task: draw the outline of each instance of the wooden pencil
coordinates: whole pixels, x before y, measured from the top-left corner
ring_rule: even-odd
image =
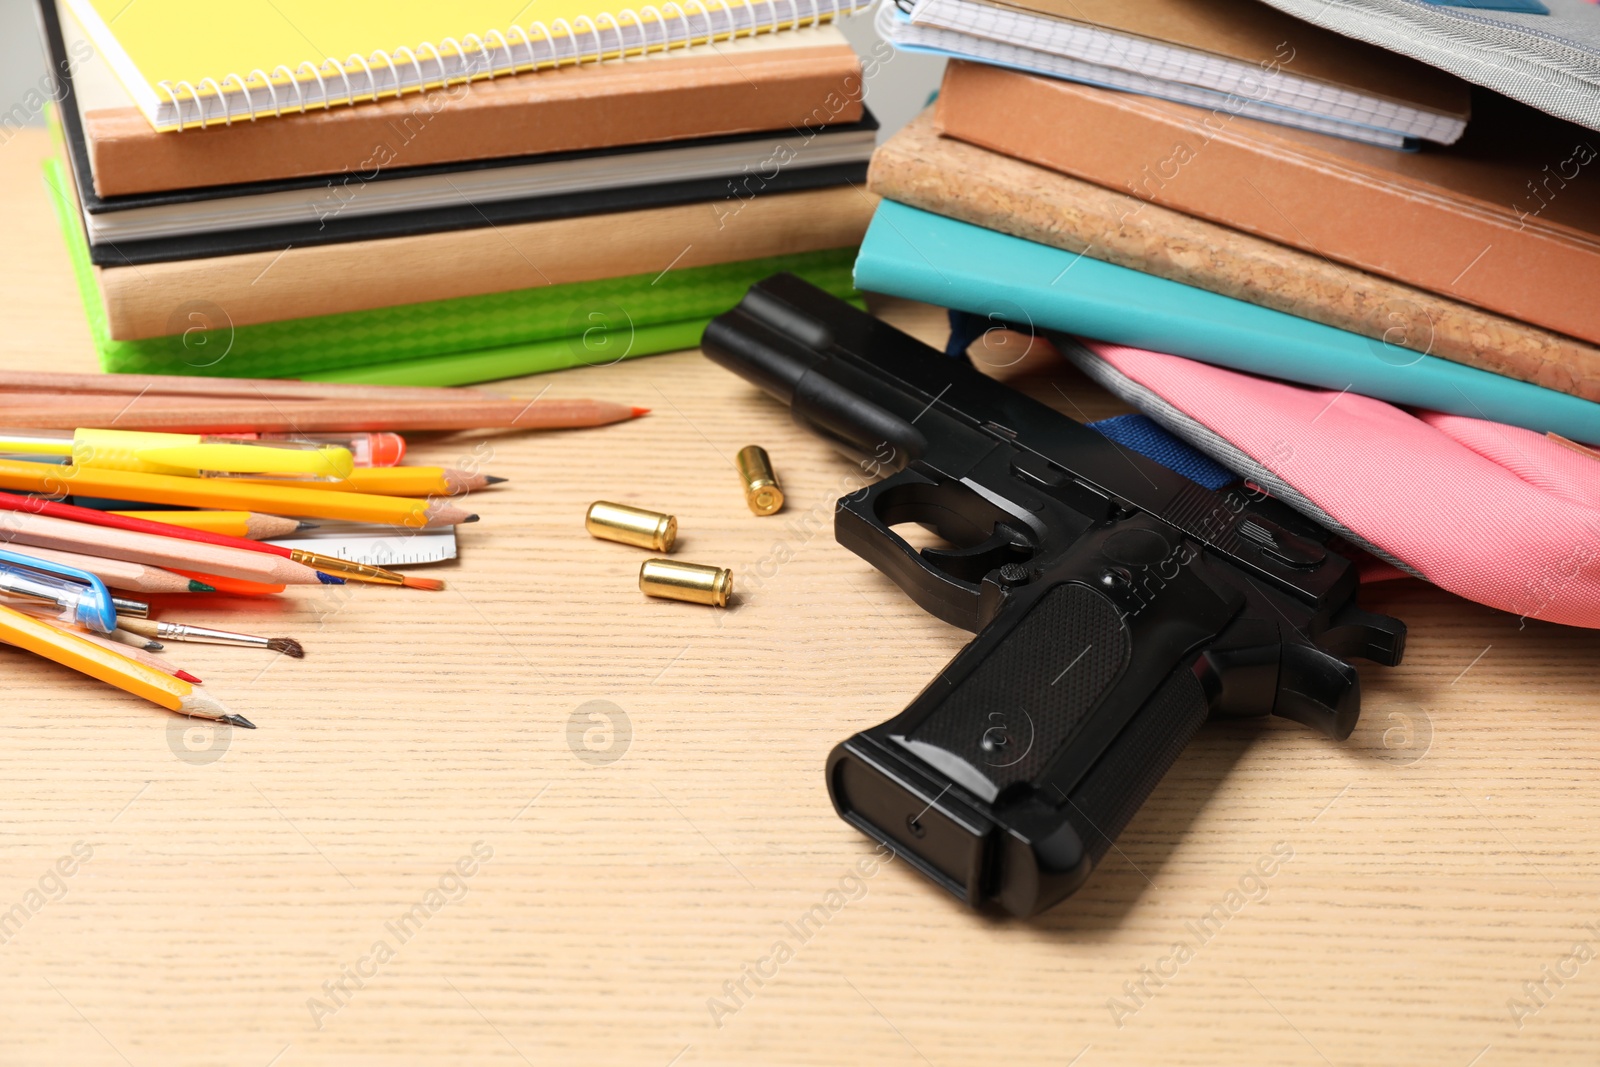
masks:
[[[110,512],[104,512],[55,501],[0,492],[0,514],[9,511],[46,516],[90,526],[150,535],[163,539],[190,541],[252,553],[268,554],[294,561],[335,577],[437,591],[444,587],[442,580],[413,576],[312,551],[226,535]],[[217,580],[179,569],[181,573],[215,586]],[[5,528],[0,519],[0,533]]]
[[[177,667],[159,655],[147,652],[115,639],[91,632],[68,628],[50,620],[40,620],[65,633],[69,633],[121,655],[152,669],[157,670],[194,685],[202,685],[201,679],[189,672]]]
[[[225,478],[196,478],[0,459],[0,488],[56,496],[75,494],[187,507],[262,510],[272,513],[422,528],[476,521],[476,515],[441,501],[421,501],[407,498],[285,487]]]
[[[495,394],[471,387],[411,387],[309,382],[290,380],[125,374],[72,373],[0,370],[0,391],[37,391],[41,393],[70,393],[154,395],[298,400],[407,399],[433,401],[472,398],[502,399]]]
[[[106,648],[7,607],[0,606],[0,639],[181,714],[254,728],[250,721],[232,713],[220,702],[193,684],[137,662],[119,650]]]
[[[111,511],[110,514],[150,521],[249,540],[263,540],[288,536],[310,525],[296,519],[245,511],[197,510],[155,510],[151,511]],[[323,483],[285,482],[281,484],[302,485]]]
[[[0,522],[0,536],[18,546],[31,546],[147,564],[167,568],[198,568],[206,573],[258,582],[291,585],[313,585],[323,583],[315,569],[279,556],[235,548],[98,526],[22,511],[11,511]]]
[[[149,593],[186,593],[215,591],[215,587],[164,568],[139,563],[35,546],[30,546],[23,550],[23,554],[79,568],[93,574],[109,587],[122,590]],[[0,530],[4,529],[4,519],[0,517]]]
[[[113,424],[123,430],[165,430],[212,433],[269,432],[302,433],[399,430],[446,431],[473,429],[563,429],[595,427],[627,420],[647,413],[649,409],[596,400],[476,401],[253,401],[222,398],[181,398],[144,395],[130,402],[124,397],[73,401],[72,397],[41,401],[32,394],[0,394],[0,426],[66,429]]]
[[[193,580],[212,587],[215,592],[228,595],[255,596],[275,595],[284,592],[285,586],[281,584],[266,584],[253,582],[216,575],[211,575],[174,568],[175,572]]]
[[[267,484],[360,492],[409,497],[452,496],[483,489],[507,479],[449,468],[418,466],[355,468],[347,478],[323,482],[250,478],[246,480]]]

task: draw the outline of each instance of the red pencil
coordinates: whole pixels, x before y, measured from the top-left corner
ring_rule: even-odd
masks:
[[[47,499],[0,492],[0,511],[21,511],[103,527],[276,555],[337,576],[422,589],[436,590],[444,587],[442,580],[416,577],[319,554],[190,528],[81,507]]]

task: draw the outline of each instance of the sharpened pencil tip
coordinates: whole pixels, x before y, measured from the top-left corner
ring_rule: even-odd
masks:
[[[632,406],[632,417],[637,418],[649,414],[652,410],[649,408],[638,406]]]
[[[161,642],[153,640],[146,640],[143,646],[144,650],[150,652],[158,652],[163,650],[164,646]]]
[[[215,587],[200,581],[191,579],[188,583],[188,591],[196,593],[207,593],[216,591]]]
[[[254,730],[258,728],[251,721],[241,715],[233,714],[228,714],[221,717],[220,721],[233,725]]]
[[[341,585],[346,584],[346,580],[341,577],[337,577],[317,570],[316,575],[321,583],[327,585]]]
[[[194,685],[199,685],[203,684],[200,678],[184,670],[179,669],[174,671],[174,677]]]
[[[444,580],[433,578],[428,578],[406,575],[403,579],[402,585],[407,588],[435,591],[443,590],[445,586]]]
[[[316,528],[321,524],[314,522],[302,520],[297,523],[296,531],[302,531]]]
[[[462,523],[474,523],[480,521],[480,516],[474,513],[475,514],[470,514],[461,520]]]
[[[485,475],[485,485],[491,485],[506,483],[509,479],[502,476]]]

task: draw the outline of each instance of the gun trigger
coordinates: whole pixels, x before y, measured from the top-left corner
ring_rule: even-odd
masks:
[[[997,524],[993,534],[981,543],[964,549],[947,549],[925,548],[920,553],[928,563],[955,578],[969,582],[980,582],[989,573],[1007,568],[1032,557],[1032,542],[1021,532],[1006,524]]]

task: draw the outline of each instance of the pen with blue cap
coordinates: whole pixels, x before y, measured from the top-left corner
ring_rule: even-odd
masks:
[[[113,596],[100,578],[82,569],[0,548],[0,594],[25,601],[17,607],[32,614],[41,614],[96,632],[109,634],[117,629],[119,614],[139,618],[148,617],[148,603]]]

